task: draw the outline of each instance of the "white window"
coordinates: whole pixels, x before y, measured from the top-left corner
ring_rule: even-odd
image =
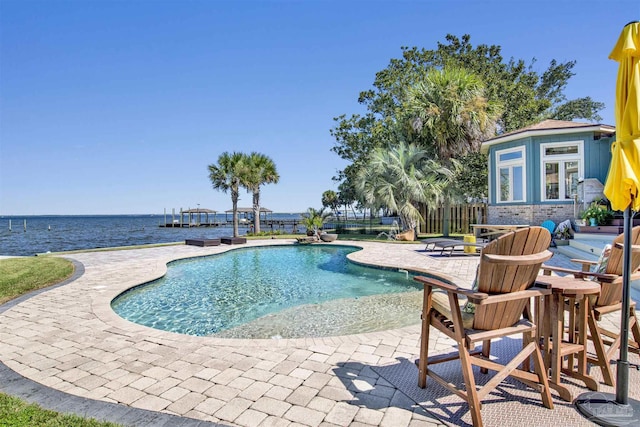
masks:
[[[583,166],[583,141],[566,142],[541,144],[542,180],[542,200],[550,201],[557,200],[567,200],[572,199],[577,192],[578,178],[582,176]]]
[[[520,202],[525,201],[526,196],[525,191],[526,178],[525,157],[525,147],[518,147],[516,148],[496,151],[496,173],[497,202]]]

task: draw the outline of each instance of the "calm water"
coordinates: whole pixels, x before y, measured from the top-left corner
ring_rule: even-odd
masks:
[[[122,246],[183,241],[188,238],[211,237],[218,237],[231,234],[232,230],[231,226],[190,228],[162,228],[158,226],[164,222],[164,215],[132,215],[110,216],[0,216],[0,255],[31,256],[40,253]],[[274,214],[272,219],[300,219],[300,214]],[[245,234],[248,229],[240,227],[240,234]],[[225,215],[218,215],[217,220],[224,221]],[[12,231],[8,231],[10,219]],[[24,232],[24,220],[28,224]],[[166,217],[171,223],[171,214]],[[227,220],[231,221],[230,214]],[[209,220],[213,221],[212,215]]]
[[[401,293],[420,290],[421,286],[408,273],[364,267],[349,262],[345,256],[356,248],[315,245],[309,246],[249,248],[236,250],[216,256],[173,262],[169,267],[166,276],[149,284],[130,290],[113,301],[112,307],[121,317],[157,329],[199,336],[210,335],[262,319],[258,326],[252,324],[252,337],[256,337],[256,331],[262,331],[261,338],[277,336],[289,338],[303,335],[323,336],[328,334],[364,331],[345,331],[343,326],[353,326],[355,317],[365,318],[370,321],[369,304],[358,304],[359,299],[375,295]],[[280,312],[287,316],[287,309],[298,307],[308,314],[315,311],[326,302],[343,301],[342,307],[333,314],[321,313],[321,321],[307,318],[304,322],[283,321]],[[298,330],[292,333],[290,327],[308,328],[311,323],[317,329],[311,332]],[[385,315],[378,327],[387,328],[389,316]],[[413,323],[419,320],[419,310],[414,310],[411,319]],[[278,325],[288,325],[289,330],[278,329]]]

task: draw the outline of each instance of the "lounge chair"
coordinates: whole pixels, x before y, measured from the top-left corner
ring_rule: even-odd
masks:
[[[480,401],[492,391],[506,376],[511,376],[539,390],[545,408],[553,408],[547,375],[539,346],[536,340],[536,324],[522,316],[528,312],[531,297],[539,298],[550,293],[550,290],[533,287],[542,262],[551,258],[552,254],[548,249],[551,238],[550,233],[542,227],[529,227],[505,234],[486,245],[482,251],[476,281],[478,291],[460,288],[443,278],[418,276],[414,279],[424,284],[420,355],[418,361],[418,386],[426,387],[427,376],[467,401],[474,426],[481,426]],[[504,366],[489,358],[491,340],[521,333],[523,337],[523,349]],[[431,325],[456,342],[457,352],[428,358],[429,335]],[[454,384],[430,369],[430,365],[460,359],[465,389],[460,391]],[[482,372],[497,371],[496,375],[478,390],[474,377],[472,365],[480,366]],[[463,310],[459,302],[459,296],[466,296],[468,301],[475,304],[475,313],[471,314]],[[534,374],[528,371],[531,355],[534,362]],[[475,345],[482,343],[482,351],[475,351]],[[445,292],[434,292],[435,288]],[[523,370],[517,367],[523,363]]]
[[[606,384],[614,386],[613,376],[609,362],[615,357],[620,345],[620,334],[604,329],[598,322],[602,316],[622,309],[622,295],[623,245],[624,235],[620,234],[613,240],[612,244],[604,249],[598,262],[574,259],[570,261],[583,265],[581,270],[574,270],[558,267],[546,266],[542,267],[545,274],[555,273],[571,274],[575,277],[596,280],[601,286],[601,292],[595,301],[591,301],[591,312],[588,320],[590,332],[589,337],[594,344],[597,358],[588,358],[589,362],[600,367]],[[640,354],[640,327],[635,311],[635,303],[631,301],[628,318],[632,341],[628,343],[630,350]],[[633,250],[631,257],[631,281],[640,279],[640,252]],[[631,244],[635,246],[640,245],[640,225],[632,228]],[[608,349],[604,346],[608,344]]]
[[[421,242],[426,244],[425,251],[434,252],[432,251],[440,250],[440,255],[444,255],[445,251],[450,257],[456,248],[460,248],[471,247],[481,249],[485,247],[487,243],[478,243],[466,242],[454,239],[446,238],[431,238],[427,239],[421,240]]]

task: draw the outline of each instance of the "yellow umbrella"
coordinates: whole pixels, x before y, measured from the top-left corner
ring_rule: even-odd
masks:
[[[640,204],[640,130],[640,22],[632,22],[625,26],[609,58],[619,62],[616,90],[615,114],[616,118],[616,140],[612,146],[612,159],[604,191],[614,210],[624,210],[624,245],[623,292],[621,316],[620,353],[617,367],[616,394],[590,392],[581,394],[576,400],[576,406],[581,413],[597,424],[611,426],[640,425],[640,402],[628,398],[629,379],[628,344],[629,331],[628,322],[630,299],[629,287],[631,264],[631,226],[632,210],[639,211]]]
[[[616,140],[612,147],[612,160],[604,190],[605,194],[611,203],[612,209],[622,211],[627,208],[633,199],[633,210],[640,210],[640,200],[637,196],[640,189],[640,117],[639,113],[640,95],[640,22],[633,22],[625,26],[609,58],[620,63],[617,77],[615,114],[616,118]]]

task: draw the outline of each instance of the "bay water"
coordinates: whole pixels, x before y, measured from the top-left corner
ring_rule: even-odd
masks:
[[[166,222],[171,223],[172,216],[159,215],[112,215],[62,216],[0,216],[0,256],[31,256],[42,253],[162,243],[178,242],[194,238],[216,238],[232,235],[231,215],[218,214],[209,216],[210,222],[222,223],[218,227],[159,227]],[[300,220],[301,213],[274,213],[269,215],[268,220]],[[273,229],[289,233],[293,231],[291,225],[274,225]],[[250,230],[246,224],[239,228],[240,235],[246,234]],[[263,231],[271,231],[271,227],[263,227]],[[201,219],[204,223],[204,214]]]

